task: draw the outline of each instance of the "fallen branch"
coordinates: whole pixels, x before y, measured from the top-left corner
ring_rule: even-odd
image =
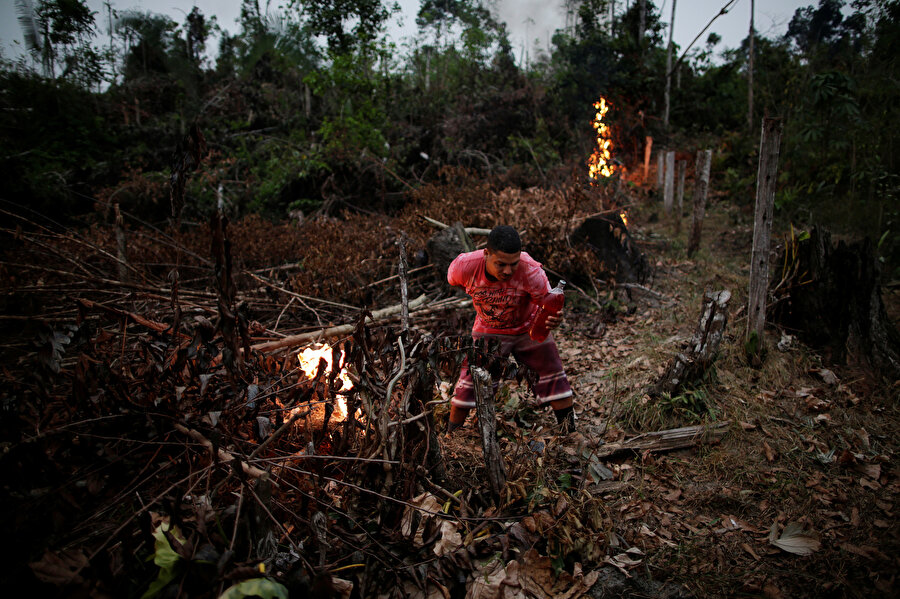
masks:
[[[258,478],[268,473],[265,471],[250,465],[222,448],[217,450],[218,459],[225,463],[230,463],[237,459],[240,463],[244,473],[255,478]],[[178,423],[174,425],[176,430],[189,436],[205,447],[212,453],[213,451],[213,443],[196,430],[190,429]],[[278,485],[273,480],[273,485]]]
[[[318,338],[335,337],[349,334],[355,330],[356,324],[346,324],[301,334],[290,336],[283,339],[253,345],[250,349],[261,352],[268,352],[287,347],[299,345]],[[374,312],[365,320],[369,324],[373,324],[378,320],[400,312],[403,306],[397,304]],[[427,298],[424,294],[409,303],[410,312],[426,302]]]
[[[645,433],[621,442],[605,444],[596,450],[596,456],[601,459],[625,452],[632,452],[641,453],[646,451],[661,452],[691,447],[703,443],[713,443],[718,442],[728,429],[729,421],[725,421],[711,425],[698,425]]]
[[[95,309],[103,311],[111,315],[126,319],[130,319],[135,322],[145,327],[160,333],[164,333],[171,328],[168,324],[158,322],[150,320],[138,314],[122,310],[108,306],[82,298],[76,298],[76,302],[80,304],[87,309]],[[189,338],[187,335],[181,334],[182,337]]]
[[[340,303],[295,293],[273,283],[251,272],[246,272],[245,274],[271,288],[285,294],[298,299],[312,301],[337,307],[354,309],[357,307]]]
[[[467,234],[474,235],[482,235],[486,236],[490,233],[490,229],[470,227],[465,227],[464,229]],[[418,216],[430,224],[441,229],[446,229],[451,226],[426,216],[419,214]]]
[[[657,292],[642,285],[631,283],[617,283],[616,287],[619,287],[632,290],[636,290],[646,294],[660,301],[672,301],[665,296]]]

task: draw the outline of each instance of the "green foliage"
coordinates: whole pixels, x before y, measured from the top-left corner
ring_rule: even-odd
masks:
[[[173,527],[166,521],[158,525],[153,532],[154,544],[154,553],[151,559],[159,568],[158,576],[150,585],[140,599],[151,599],[159,595],[162,590],[178,576],[181,570],[182,560],[180,556],[172,547],[165,533],[170,534],[177,542],[184,543],[185,541],[178,527]]]
[[[259,597],[263,599],[288,599],[289,595],[288,589],[282,584],[266,578],[256,578],[243,581],[230,587],[223,592],[219,599],[243,599],[249,597]]]

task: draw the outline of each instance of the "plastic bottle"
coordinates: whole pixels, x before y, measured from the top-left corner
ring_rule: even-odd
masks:
[[[547,293],[542,300],[534,321],[529,331],[529,335],[532,340],[539,342],[543,342],[549,334],[549,329],[546,323],[549,316],[558,314],[563,308],[565,301],[564,291],[565,281],[560,280],[557,286]]]

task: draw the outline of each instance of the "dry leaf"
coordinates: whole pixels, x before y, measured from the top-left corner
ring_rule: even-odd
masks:
[[[772,462],[776,459],[776,452],[769,446],[767,442],[763,441],[763,448],[767,461]]]
[[[34,574],[40,581],[60,586],[75,583],[81,583],[83,580],[78,572],[89,564],[87,558],[81,551],[62,552],[57,554],[47,550],[39,561],[29,564]]]
[[[612,557],[608,556],[604,559],[604,563],[610,564],[620,570],[624,574],[629,578],[628,568],[632,568],[643,563],[640,559],[636,560],[631,558],[627,553],[622,553]]]
[[[823,368],[817,369],[811,369],[809,373],[817,374],[826,384],[831,385],[837,385],[839,381],[837,377],[831,370]]]
[[[769,536],[769,540],[771,544],[787,552],[798,555],[808,555],[816,551],[820,548],[820,542],[816,534],[803,529],[799,523],[793,522],[786,525],[780,537],[776,539],[775,536],[777,528],[774,523]]]
[[[759,562],[760,558],[748,543],[743,543],[742,542],[741,547],[756,560]]]
[[[875,464],[859,463],[855,465],[855,469],[860,472],[865,476],[875,481],[879,481],[881,474],[881,468],[880,464]]]
[[[681,493],[682,493],[681,489],[673,489],[666,494],[662,497],[667,501],[678,501],[681,497]]]

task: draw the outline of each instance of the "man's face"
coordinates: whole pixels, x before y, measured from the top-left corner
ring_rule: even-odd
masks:
[[[507,253],[497,250],[485,249],[485,257],[486,261],[485,265],[487,274],[496,279],[504,282],[510,280],[518,267],[520,259],[520,252],[512,253]]]

